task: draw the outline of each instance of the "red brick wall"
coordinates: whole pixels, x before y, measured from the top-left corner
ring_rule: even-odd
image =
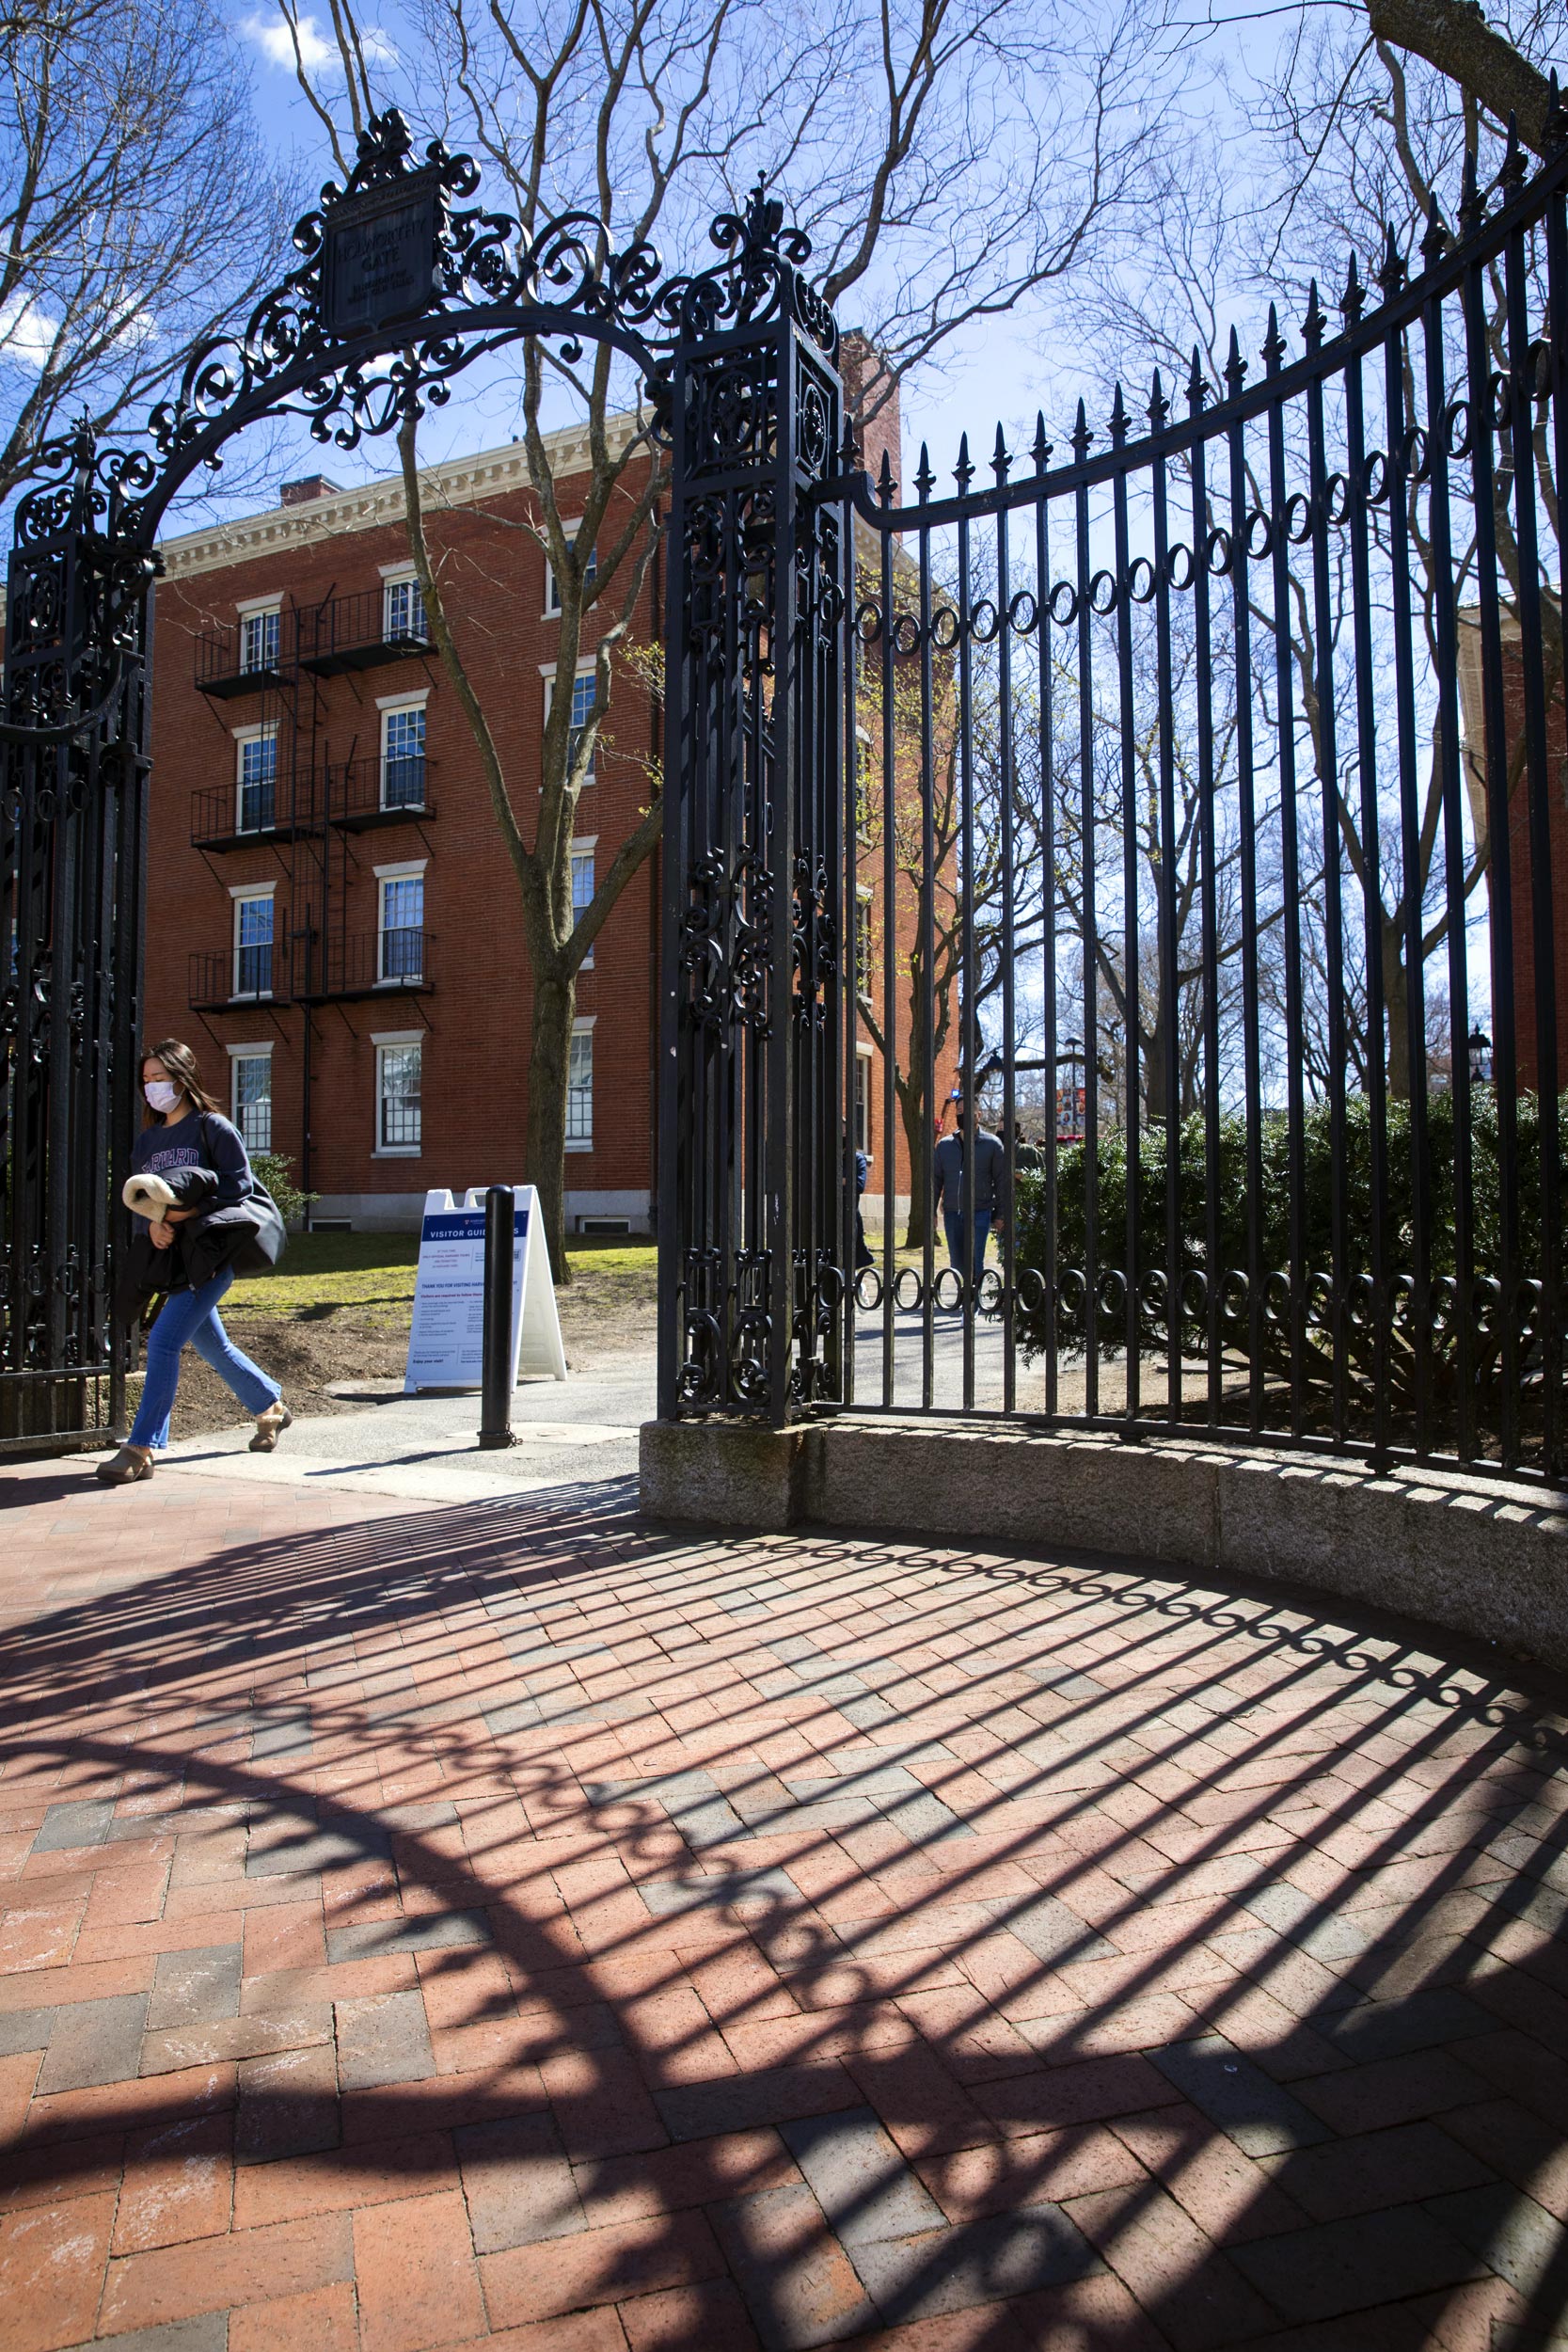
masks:
[[[1513,941],[1514,1010],[1518,1084],[1535,1091],[1542,1081],[1536,965],[1536,885],[1529,828],[1529,789],[1522,771],[1509,799],[1509,834]],[[1568,730],[1560,686],[1547,714],[1546,805],[1550,874],[1541,888],[1551,914],[1551,946],[1557,1033],[1557,1087],[1568,1084]],[[1524,708],[1522,681],[1516,661],[1509,664],[1506,699],[1511,753],[1523,768]]]
[[[428,686],[426,753],[434,817],[332,837],[331,924],[355,934],[376,930],[376,866],[426,857],[424,915],[435,990],[316,1006],[313,1018],[309,1183],[322,1195],[404,1194],[521,1178],[531,1005],[517,884],[502,847],[473,739],[437,658],[406,660],[271,691],[213,701],[194,686],[195,640],[204,629],[234,624],[236,602],[282,590],[286,608],[382,588],[379,566],[407,558],[402,523],[385,522],[197,572],[182,571],[179,548],[157,593],[151,843],[147,972],[148,1032],[189,1038],[217,1091],[228,1089],[228,1044],[272,1039],[275,1148],[305,1163],[304,1008],[244,1006],[198,1014],[190,1009],[190,952],[229,953],[232,940],[230,885],[275,881],[275,940],[288,928],[289,909],[322,899],[310,848],[283,841],[206,855],[191,845],[191,795],[234,780],[234,726],[276,717],[281,797],[296,735],[298,767],[379,753],[378,697]],[[546,617],[544,556],[516,524],[531,509],[527,493],[513,491],[473,505],[433,506],[428,529],[454,629],[495,736],[526,840],[536,827],[546,691],[539,666],[553,660],[561,624]],[[651,1038],[656,864],[648,864],[622,895],[578,984],[578,1014],[594,1016],[594,1148],[567,1157],[570,1191],[648,1191],[652,1180]],[[653,718],[645,693],[618,678],[594,785],[580,798],[576,833],[597,835],[596,877],[646,804]],[[423,1030],[423,1147],[420,1158],[375,1156],[374,1033]],[[637,613],[637,635],[655,631],[653,581]]]

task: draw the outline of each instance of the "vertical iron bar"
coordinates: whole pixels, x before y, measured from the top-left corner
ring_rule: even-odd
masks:
[[[1169,412],[1159,370],[1155,371],[1148,413],[1155,453],[1151,464],[1158,742],[1158,903],[1159,1012],[1156,1025],[1162,1045],[1161,1077],[1164,1092],[1164,1148],[1166,1327],[1166,1417],[1173,1426],[1181,1420],[1182,1236],[1180,1219],[1180,996],[1175,800],[1175,693],[1171,637],[1167,458],[1162,445]]]
[[[1429,641],[1437,692],[1437,760],[1442,802],[1453,1120],[1453,1280],[1454,1446],[1460,1461],[1469,1461],[1475,1454],[1474,1246],[1472,1104],[1467,1042],[1468,1005],[1465,870],[1458,686],[1459,648],[1450,514],[1449,407],[1446,382],[1444,299],[1434,289],[1423,310],[1432,613]],[[1433,266],[1440,259],[1446,240],[1434,204],[1424,251]]]
[[[1542,1359],[1542,1465],[1548,1476],[1558,1476],[1561,1459],[1560,1412],[1561,1379],[1560,1088],[1552,844],[1553,825],[1545,691],[1541,557],[1536,505],[1535,417],[1537,349],[1530,332],[1526,232],[1520,224],[1508,236],[1505,260],[1507,385],[1513,471],[1514,532],[1529,872],[1538,1148],[1540,1247],[1537,1323]]]
[[[1360,818],[1360,870],[1366,974],[1366,1053],[1370,1160],[1369,1263],[1370,1292],[1373,1467],[1382,1472],[1388,1466],[1390,1304],[1387,1278],[1388,1200],[1383,918],[1376,730],[1376,679],[1371,630],[1369,492],[1361,356],[1356,352],[1346,365],[1346,434]],[[1354,254],[1341,309],[1350,326],[1359,323],[1364,297]]]
[[[1290,629],[1291,572],[1289,559],[1283,404],[1275,397],[1268,410],[1270,480],[1268,525],[1274,554],[1272,596],[1282,846],[1281,885],[1286,1009],[1286,1073],[1288,1130],[1290,1426],[1294,1437],[1303,1434],[1306,1401],[1307,1216],[1301,914],[1293,659]],[[1272,304],[1264,355],[1269,378],[1277,378],[1285,348]]]
[[[1057,1117],[1059,1058],[1056,977],[1057,899],[1053,655],[1048,501],[1041,487],[1051,452],[1039,412],[1034,443],[1036,542],[1035,566],[1038,670],[1042,895],[1044,914],[1042,976],[1043,1056],[1047,1109],[1044,1182],[1041,1213],[1044,1255],[1043,1297],[1046,1413],[1054,1416],[1059,1406],[1057,1290],[1058,1148]]]
[[[1011,1413],[1017,1405],[1014,1319],[1016,1282],[1016,1100],[1014,1060],[1016,1053],[1015,898],[1015,785],[1013,736],[1008,510],[1004,503],[998,509],[996,554],[996,617],[999,769],[1002,809],[1002,977],[1004,1184],[998,1250],[1002,1286],[1003,1410]],[[1006,489],[1010,464],[999,424],[992,467],[999,493]]]
[[[1410,435],[1404,334],[1395,326],[1385,337],[1385,416],[1398,762],[1401,817],[1401,903],[1406,1015],[1404,1043],[1407,1065],[1412,1258],[1410,1305],[1415,1448],[1421,1455],[1432,1446],[1432,1218],[1424,996],[1424,885],[1432,845],[1425,835],[1418,805],[1410,557]],[[1402,289],[1405,272],[1390,233],[1381,285],[1386,301]]]
[[[963,1277],[960,1292],[963,1410],[974,1407],[975,1338],[978,1284],[974,1277],[974,1224],[977,1192],[976,1140],[979,1127],[976,1080],[980,1063],[975,940],[974,752],[973,738],[973,655],[969,517],[961,513],[958,528],[958,744],[959,786],[960,927],[959,981],[960,996],[959,1078],[964,1105],[961,1242]],[[967,496],[973,472],[964,435],[956,476],[961,497]]]
[[[935,898],[937,886],[934,801],[931,548],[929,528],[922,523],[918,535],[921,748],[921,882],[920,917],[925,1028],[923,1044],[921,1166],[911,1176],[924,1186],[923,1234],[922,1406],[929,1411],[934,1402],[935,1169],[934,1144],[936,1119],[936,1000]],[[917,475],[917,492],[921,507],[927,505],[933,482],[927,451],[923,443]]]
[[[1216,784],[1212,694],[1212,624],[1209,550],[1211,536],[1207,479],[1207,436],[1194,438],[1191,456],[1194,617],[1196,672],[1200,874],[1200,936],[1203,977],[1205,1270],[1207,1419],[1214,1427],[1223,1418],[1222,1341],[1225,1278],[1220,1216],[1223,1194],[1219,1025],[1215,799]],[[1197,423],[1210,391],[1196,346],[1187,389],[1189,417]]]
[[[1140,1112],[1139,1095],[1141,1004],[1136,748],[1132,632],[1131,564],[1127,470],[1118,465],[1113,483],[1115,594],[1121,771],[1123,1031],[1122,1113],[1125,1198],[1123,1345],[1125,1361],[1124,1436],[1130,1436],[1140,1411]],[[1111,426],[1112,448],[1123,451],[1129,424],[1119,380],[1116,387]]]
[[[1520,1371],[1517,1315],[1519,1267],[1517,1112],[1518,1083],[1510,823],[1510,748],[1506,716],[1497,530],[1498,496],[1494,465],[1494,403],[1487,304],[1487,263],[1478,253],[1466,268],[1463,284],[1475,544],[1475,569],[1482,691],[1482,727],[1490,892],[1490,930],[1493,1038],[1493,1104],[1497,1136],[1497,1240],[1495,1275],[1499,1299],[1497,1339],[1497,1434],[1502,1466],[1511,1469],[1518,1465]],[[1467,160],[1468,193],[1473,193],[1473,157]],[[1477,225],[1476,214],[1466,205],[1466,227]]]
[[[1095,731],[1091,620],[1091,568],[1088,489],[1081,475],[1094,437],[1086,423],[1085,403],[1080,399],[1072,444],[1081,477],[1075,496],[1076,599],[1078,647],[1081,939],[1085,1093],[1083,1150],[1085,1243],[1085,1415],[1091,1422],[1099,1415],[1099,1265],[1098,1262],[1099,1040],[1097,882],[1096,877]]]
[[[1234,412],[1228,428],[1230,572],[1238,787],[1238,855],[1242,898],[1242,977],[1245,1156],[1249,1432],[1260,1435],[1264,1418],[1264,1297],[1262,1107],[1258,980],[1258,899],[1256,787],[1250,612],[1248,491],[1244,420]],[[1232,404],[1240,400],[1245,370],[1233,329],[1226,377]]]

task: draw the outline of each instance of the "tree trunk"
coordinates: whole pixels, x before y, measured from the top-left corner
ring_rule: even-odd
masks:
[[[931,1146],[931,1122],[924,1100],[924,1089],[918,1082],[912,1082],[897,1090],[911,1172],[909,1209],[903,1246],[907,1248],[924,1248],[927,1236],[927,1204],[928,1193],[928,1156]]]
[[[528,1123],[525,1154],[525,1180],[536,1187],[556,1286],[561,1288],[571,1281],[565,1246],[564,1171],[569,1057],[575,1009],[575,980],[562,977],[548,950],[536,948],[531,957],[534,981],[528,1082]]]
[[[1547,152],[1548,77],[1526,58],[1503,34],[1489,25],[1477,0],[1367,0],[1368,22],[1376,38],[1419,56],[1451,80],[1503,124],[1513,115],[1521,140],[1539,154]]]
[[[1409,999],[1407,975],[1402,958],[1402,934],[1392,926],[1386,924],[1384,941],[1384,974],[1388,1095],[1391,1101],[1409,1101],[1412,1076],[1408,1029]]]

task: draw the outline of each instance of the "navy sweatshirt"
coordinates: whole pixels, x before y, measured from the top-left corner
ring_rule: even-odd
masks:
[[[229,1120],[216,1113],[201,1114],[192,1110],[175,1123],[151,1124],[139,1131],[133,1147],[133,1172],[165,1173],[173,1168],[206,1166],[217,1175],[220,1184],[212,1207],[231,1206],[247,1198],[254,1186],[247,1152],[239,1132]],[[137,1218],[136,1223],[145,1230],[148,1220]]]

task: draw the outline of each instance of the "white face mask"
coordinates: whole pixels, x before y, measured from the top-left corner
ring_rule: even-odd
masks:
[[[166,1116],[174,1110],[181,1099],[181,1089],[166,1079],[145,1083],[144,1090],[147,1101],[152,1109]]]

